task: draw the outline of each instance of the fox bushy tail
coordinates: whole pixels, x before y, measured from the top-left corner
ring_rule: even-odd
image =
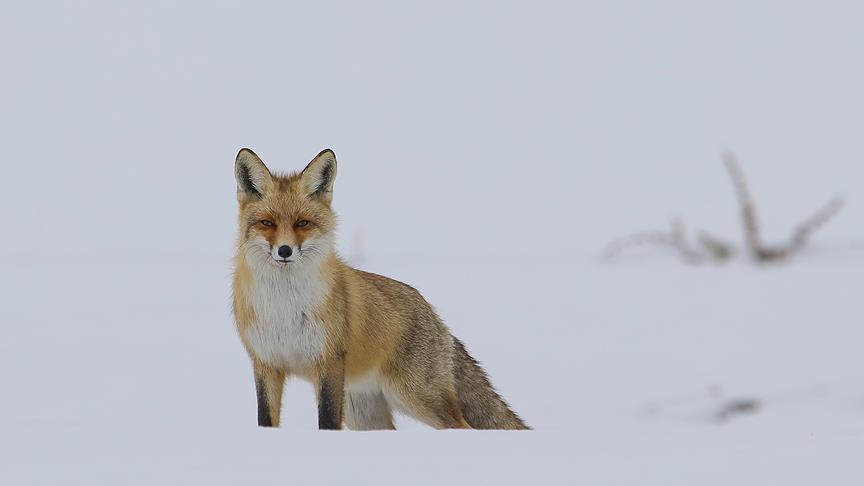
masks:
[[[456,389],[461,410],[466,421],[475,429],[530,429],[497,393],[491,384],[488,377],[477,361],[468,353],[463,343],[458,339],[454,337],[454,369],[456,380]]]

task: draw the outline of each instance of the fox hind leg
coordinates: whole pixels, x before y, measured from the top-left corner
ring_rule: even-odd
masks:
[[[345,422],[349,429],[358,431],[369,430],[396,430],[393,423],[392,412],[390,407],[381,391],[368,393],[348,392],[345,396]]]
[[[400,386],[395,384],[387,389],[386,394],[387,400],[394,403],[396,407],[410,416],[437,429],[470,429],[471,427],[464,418],[455,391],[452,387],[428,385],[424,386]]]

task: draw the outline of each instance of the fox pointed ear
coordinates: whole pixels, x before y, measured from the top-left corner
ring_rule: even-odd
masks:
[[[237,181],[238,193],[238,199],[250,197],[261,198],[265,190],[272,181],[272,176],[270,172],[263,162],[251,149],[243,148],[239,152],[236,158],[235,165],[235,176]]]
[[[316,156],[306,167],[301,174],[301,183],[308,197],[313,199],[317,199],[328,204],[332,201],[332,192],[337,170],[337,164],[336,157],[333,151],[329,149],[325,149]]]

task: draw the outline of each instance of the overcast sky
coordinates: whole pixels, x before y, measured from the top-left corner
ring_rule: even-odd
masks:
[[[5,66],[0,85],[0,127],[6,168],[0,206],[8,234],[0,243],[14,253],[163,251],[223,255],[231,252],[235,220],[233,159],[240,146],[253,147],[275,171],[299,169],[324,147],[333,147],[341,163],[334,198],[342,220],[340,245],[348,251],[359,240],[367,252],[425,255],[469,249],[507,255],[515,247],[538,244],[552,252],[588,252],[619,232],[665,222],[675,212],[729,232],[737,230],[731,191],[719,161],[722,150],[737,151],[765,210],[772,215],[768,230],[782,236],[788,225],[838,192],[854,199],[864,183],[864,146],[861,142],[864,75],[864,5],[860,2],[747,2],[433,2],[428,4],[240,2],[51,3],[13,2],[0,14],[0,50]],[[852,205],[845,216],[860,221],[863,213]]]

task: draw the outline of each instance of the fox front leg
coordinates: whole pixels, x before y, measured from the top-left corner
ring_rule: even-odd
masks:
[[[319,430],[341,430],[343,421],[344,391],[344,357],[341,356],[331,362],[325,364],[320,367],[317,386],[318,408],[318,420]]]
[[[280,420],[281,402],[284,383],[286,375],[283,371],[278,370],[255,363],[253,363],[258,412],[258,425],[262,427],[278,427]]]

